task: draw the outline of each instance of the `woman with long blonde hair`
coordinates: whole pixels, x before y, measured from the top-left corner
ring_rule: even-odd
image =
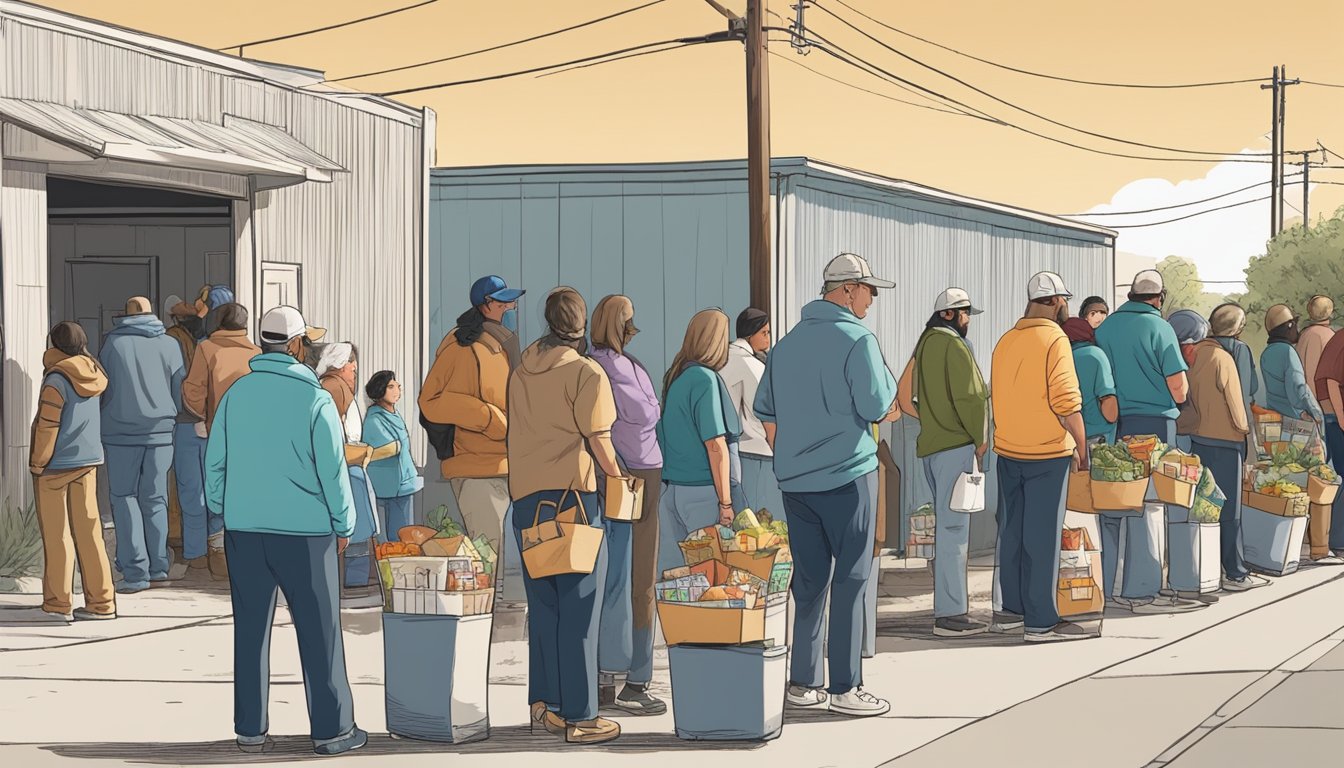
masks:
[[[659,572],[683,562],[678,544],[693,530],[719,524],[730,524],[739,505],[733,498],[741,493],[733,487],[738,478],[733,472],[736,444],[742,430],[727,387],[718,373],[728,361],[729,317],[717,308],[699,311],[690,321],[681,347],[664,377],[664,409],[657,431],[664,458],[663,477],[664,488],[659,508]]]

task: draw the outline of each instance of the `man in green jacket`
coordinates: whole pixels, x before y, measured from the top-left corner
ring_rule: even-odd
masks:
[[[938,296],[933,313],[897,388],[902,411],[921,422],[915,453],[923,462],[926,478],[932,490],[936,518],[935,547],[934,635],[946,637],[964,637],[986,632],[987,625],[969,618],[967,576],[970,513],[951,510],[953,487],[961,476],[979,471],[988,445],[988,392],[966,337],[972,315],[980,314],[965,290],[951,287]]]
[[[303,361],[312,342],[325,334],[322,329],[310,328],[296,308],[284,306],[268,311],[259,324],[263,353],[250,360],[250,372],[228,388],[215,413],[207,444],[205,462],[206,499],[209,511],[223,515],[234,619],[234,713],[238,748],[245,752],[268,752],[274,743],[267,734],[270,634],[279,589],[285,594],[299,644],[314,751],[320,755],[337,755],[366,745],[368,735],[355,725],[352,696],[346,673],[339,610],[337,554],[345,548],[354,529],[355,510],[344,453],[344,430],[334,401]]]

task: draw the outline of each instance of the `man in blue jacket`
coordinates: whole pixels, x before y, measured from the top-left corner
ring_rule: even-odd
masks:
[[[278,589],[284,591],[299,643],[314,751],[320,755],[336,755],[365,746],[367,734],[355,726],[352,697],[346,674],[339,613],[337,554],[345,549],[354,528],[355,511],[344,454],[344,433],[336,405],[303,361],[312,343],[326,332],[307,326],[297,309],[283,305],[266,313],[259,326],[263,353],[250,360],[250,372],[231,386],[219,404],[207,441],[205,473],[207,508],[223,516],[234,617],[235,730],[239,748],[246,752],[268,752],[273,743],[267,734],[270,636]]]
[[[116,566],[123,578],[117,592],[132,593],[171,582],[168,547],[167,474],[172,462],[175,420],[181,405],[181,388],[186,372],[180,344],[166,333],[166,329],[146,297],[133,297],[127,301],[125,314],[114,319],[114,326],[104,339],[98,356],[110,382],[102,397],[101,424],[116,537]]]
[[[778,343],[768,359],[753,409],[764,424],[774,424],[774,468],[784,499],[794,560],[792,589],[798,610],[794,623],[794,650],[787,701],[797,707],[828,705],[831,712],[854,717],[880,716],[889,710],[889,703],[862,690],[861,650],[865,592],[872,565],[877,501],[877,448],[872,425],[898,419],[895,381],[882,356],[875,336],[861,323],[879,290],[892,288],[895,284],[876,278],[864,258],[843,253],[828,264],[823,273],[823,298],[805,305],[800,322]],[[823,692],[822,645],[826,642],[831,685]],[[821,629],[829,586],[830,616],[828,633]]]

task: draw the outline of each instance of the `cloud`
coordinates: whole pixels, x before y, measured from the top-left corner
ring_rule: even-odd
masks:
[[[1269,201],[1259,201],[1157,226],[1118,230],[1117,250],[1160,260],[1172,254],[1189,258],[1198,265],[1201,278],[1206,281],[1241,281],[1250,256],[1263,254],[1269,231]],[[1079,217],[1104,226],[1164,221],[1193,213],[1269,196],[1270,167],[1267,163],[1224,162],[1212,166],[1205,177],[1173,183],[1165,179],[1151,178],[1133,181],[1116,192],[1109,204],[1095,206],[1086,214],[1151,209],[1203,200],[1256,184],[1262,185],[1216,200],[1176,209],[1121,216]],[[1300,205],[1301,181],[1291,176],[1298,171],[1295,166],[1285,165],[1285,172],[1289,177],[1285,192],[1288,204]],[[1218,291],[1239,289],[1240,285],[1209,285]],[[1285,206],[1285,218],[1296,216],[1293,208]]]

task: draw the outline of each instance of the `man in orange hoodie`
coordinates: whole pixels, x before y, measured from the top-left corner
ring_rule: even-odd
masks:
[[[496,585],[499,594],[508,599],[521,600],[522,587],[517,555],[505,559],[503,532],[511,504],[508,481],[507,438],[507,389],[509,377],[520,360],[520,344],[514,332],[517,301],[526,292],[508,287],[502,278],[493,275],[479,278],[470,289],[471,308],[461,316],[441,342],[418,399],[423,423],[440,458],[442,476],[450,483],[469,536],[486,535],[500,556]]]

